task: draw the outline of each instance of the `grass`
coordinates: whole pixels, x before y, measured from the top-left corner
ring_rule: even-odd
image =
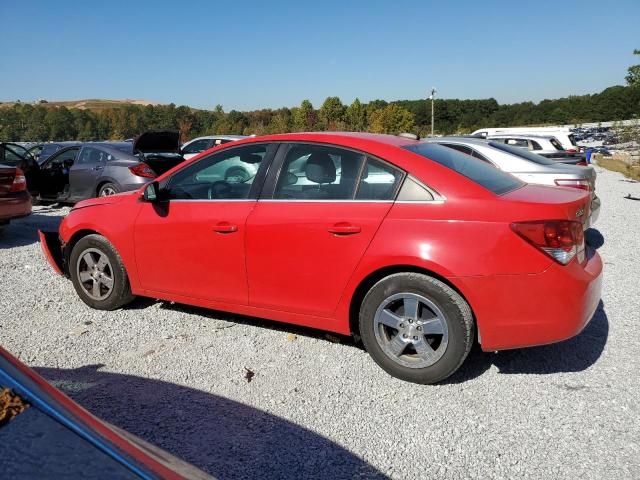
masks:
[[[621,173],[627,177],[640,182],[640,165],[632,164],[618,158],[612,157],[604,157],[600,155],[594,157],[598,165],[609,170]]]

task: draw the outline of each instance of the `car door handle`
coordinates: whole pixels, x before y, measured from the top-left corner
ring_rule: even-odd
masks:
[[[103,166],[99,165],[94,166],[92,169],[98,171],[103,169]]]
[[[213,227],[213,231],[220,233],[232,233],[237,231],[238,230],[238,226],[234,224],[232,224],[228,222],[221,222],[217,224]]]
[[[331,233],[338,235],[347,235],[356,234],[361,232],[361,227],[357,225],[353,225],[347,222],[340,222],[328,227],[327,230]]]

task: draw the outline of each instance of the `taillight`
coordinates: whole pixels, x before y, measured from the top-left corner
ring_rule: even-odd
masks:
[[[588,163],[585,161],[581,161],[577,163],[576,164],[576,165],[581,166],[588,166]]]
[[[17,192],[26,190],[27,187],[26,178],[23,171],[19,168],[16,168],[15,176],[12,184],[9,190],[11,192]]]
[[[557,179],[553,182],[558,186],[576,188],[588,191],[590,191],[591,187],[590,182],[586,179]]]
[[[145,163],[140,163],[136,165],[128,168],[133,174],[141,177],[154,178],[156,177],[156,173]]]
[[[583,225],[581,222],[564,220],[548,221],[518,222],[511,224],[511,229],[529,243],[536,247],[562,265],[566,265],[577,255],[579,263],[584,260],[585,250]]]
[[[579,151],[574,148],[571,148],[566,150],[567,153],[576,153]]]

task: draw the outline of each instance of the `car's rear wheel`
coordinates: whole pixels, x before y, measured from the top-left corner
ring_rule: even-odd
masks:
[[[114,310],[132,301],[134,297],[131,292],[129,281],[124,265],[117,251],[105,237],[95,234],[83,237],[75,244],[70,255],[69,270],[73,285],[80,298],[90,307],[101,310]]]
[[[98,196],[100,197],[113,195],[120,192],[118,188],[115,184],[111,183],[104,183],[100,188],[98,192]]]
[[[435,383],[448,377],[458,369],[470,351],[474,337],[473,315],[469,306],[459,293],[443,282],[427,275],[415,273],[397,273],[382,279],[371,288],[362,302],[359,321],[360,333],[365,347],[373,359],[386,371],[394,377],[421,384]]]

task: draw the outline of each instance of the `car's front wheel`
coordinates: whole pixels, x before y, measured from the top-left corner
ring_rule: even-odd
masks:
[[[359,319],[360,333],[365,347],[373,359],[388,373],[398,378],[416,383],[426,384],[435,383],[448,377],[458,369],[468,355],[474,339],[473,315],[469,306],[459,293],[443,282],[427,275],[416,273],[397,273],[382,279],[371,288],[362,302]]]
[[[124,265],[117,251],[105,237],[97,234],[93,234],[84,237],[75,244],[70,255],[69,268],[71,279],[75,289],[80,298],[90,307],[101,310],[114,310],[132,301],[134,297],[131,292],[129,281]]]

